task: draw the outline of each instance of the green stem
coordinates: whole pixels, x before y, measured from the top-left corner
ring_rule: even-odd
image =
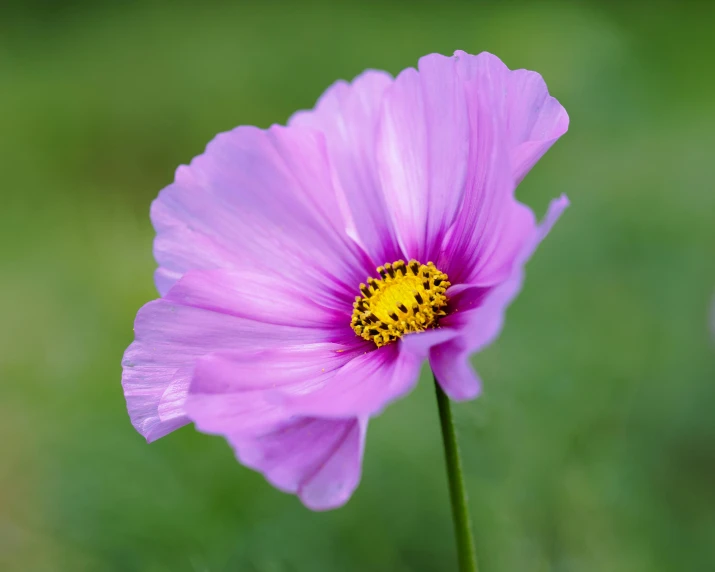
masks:
[[[471,522],[468,508],[462,467],[454,422],[449,399],[442,389],[435,376],[434,379],[442,433],[453,518],[457,546],[459,567],[459,572],[478,572],[476,554],[471,527]]]

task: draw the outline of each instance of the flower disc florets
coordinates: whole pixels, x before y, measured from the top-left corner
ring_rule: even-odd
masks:
[[[437,325],[439,317],[447,315],[444,310],[447,305],[446,289],[451,285],[446,274],[438,270],[432,262],[423,265],[413,259],[407,265],[401,259],[392,264],[388,263],[377,268],[380,279],[368,278],[366,284],[360,284],[361,296],[357,296],[353,306],[351,325],[356,334],[380,347],[398,339],[405,333],[420,332]]]

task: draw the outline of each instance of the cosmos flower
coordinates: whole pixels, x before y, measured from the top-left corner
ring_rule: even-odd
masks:
[[[217,136],[202,155],[177,170],[174,182],[152,204],[151,216],[156,232],[154,253],[159,265],[155,278],[161,298],[145,305],[137,314],[134,341],[124,355],[122,381],[132,424],[151,442],[191,421],[202,432],[225,436],[242,464],[261,472],[276,488],[298,495],[305,505],[318,511],[345,504],[359,482],[368,420],[414,387],[425,358],[450,399],[467,400],[480,394],[480,382],[468,358],[494,340],[501,329],[506,307],[520,290],[524,265],[568,203],[564,196],[552,202],[541,226],[529,209],[514,198],[515,187],[568,126],[568,116],[536,72],[508,69],[495,55],[457,52],[453,57],[430,54],[394,78],[382,71],[366,71],[351,83],[337,82],[324,93],[313,110],[296,113],[287,124],[265,130],[243,126]]]

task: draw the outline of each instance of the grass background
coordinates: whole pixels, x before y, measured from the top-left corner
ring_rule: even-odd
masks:
[[[120,386],[120,357],[131,340],[135,310],[154,297],[149,204],[180,164],[189,162],[216,133],[240,124],[280,124],[297,108],[309,108],[328,84],[371,67],[397,72],[428,52],[492,51],[510,66],[539,70],[571,116],[571,129],[521,184],[518,196],[542,214],[549,199],[566,191],[573,204],[530,264],[524,292],[510,310],[501,340],[474,359],[486,385],[482,399],[456,407],[482,569],[486,572],[618,572],[705,571],[715,567],[715,343],[707,322],[715,289],[715,77],[712,73],[714,9],[705,2],[330,3],[20,2],[5,3],[0,32],[0,569],[12,571],[448,571],[456,565],[434,397],[428,381],[371,424],[362,485],[345,509],[316,515],[237,464],[224,441],[185,428],[148,446],[129,424]]]

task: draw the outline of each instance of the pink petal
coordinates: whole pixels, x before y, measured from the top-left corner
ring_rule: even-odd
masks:
[[[322,510],[339,506],[346,502],[359,482],[366,421],[353,417],[331,420],[302,415],[287,406],[289,397],[317,392],[348,363],[365,350],[361,347],[347,348],[338,344],[321,343],[260,350],[214,352],[198,361],[185,405],[187,413],[200,431],[224,436],[234,448],[241,463],[264,474],[269,481],[281,490],[298,494],[306,506],[315,510]]]
[[[469,352],[462,338],[457,337],[451,340],[432,348],[430,352],[430,366],[435,377],[444,391],[452,400],[461,401],[473,399],[481,393],[482,384],[480,379],[469,362]]]
[[[177,413],[175,409],[166,421],[161,420],[158,409],[163,395],[176,379],[185,388],[195,359],[204,353],[215,350],[216,346],[241,344],[246,333],[239,325],[239,319],[196,308],[183,307],[164,300],[157,300],[146,305],[139,311],[135,324],[135,340],[124,353],[122,383],[130,417],[135,428],[149,441],[157,439],[188,422],[181,410]]]
[[[522,69],[511,71],[495,56],[485,52],[475,56],[459,50],[453,55],[460,60],[460,69],[463,76],[467,80],[479,74],[479,69],[490,68],[494,83],[494,89],[499,95],[499,103],[507,120],[506,127],[507,138],[509,143],[513,179],[518,184],[555,141],[567,131],[569,122],[568,114],[556,99],[550,96],[546,84],[539,73]]]
[[[363,353],[363,344],[358,343],[353,347],[332,343],[320,343],[250,350],[222,351],[212,353],[197,362],[185,407],[188,415],[200,431],[227,436],[250,432],[286,419],[297,413],[285,407],[287,397],[308,394],[321,388],[346,364],[356,356]]]
[[[453,283],[467,283],[483,285],[497,284],[508,277],[515,258],[533,232],[535,222],[531,210],[517,202],[513,195],[514,187],[537,160],[567,128],[568,118],[564,110],[548,93],[539,75],[524,70],[510,71],[496,56],[486,53],[473,56],[456,51],[459,73],[468,95],[471,129],[469,168],[463,204],[445,243],[443,266]]]
[[[403,336],[399,343],[403,350],[418,356],[422,359],[426,359],[429,354],[429,350],[434,346],[443,343],[452,339],[460,333],[456,329],[450,328],[439,327],[434,329],[430,329],[423,332],[413,333]]]
[[[467,174],[463,199],[459,211],[445,241],[443,256],[440,267],[447,273],[452,283],[477,282],[481,283],[515,255],[514,238],[510,237],[508,231],[520,227],[508,224],[512,219],[524,220],[528,217],[524,208],[514,198],[515,183],[511,174],[505,112],[502,91],[503,77],[508,71],[496,57],[478,57],[471,63],[478,64],[467,67],[462,59],[456,59],[469,104],[470,139]]]
[[[321,291],[312,292],[301,282],[289,280],[280,280],[271,275],[246,269],[223,269],[219,270],[191,271],[184,276],[181,288],[174,288],[164,297],[183,305],[200,307],[263,322],[289,326],[313,328],[328,328],[332,327],[350,332],[349,321],[344,315],[353,308]]]
[[[359,483],[367,424],[367,419],[354,419],[330,420],[303,417],[291,420],[264,433],[246,438],[242,435],[227,437],[241,463],[263,474],[271,484],[286,492],[297,494],[303,503],[312,510],[327,510],[342,506],[350,497]]]
[[[453,281],[495,285],[507,278],[513,261],[535,224],[532,211],[515,200],[513,193],[516,183],[512,165],[513,152],[534,134],[544,131],[529,122],[533,118],[518,107],[521,103],[536,108],[539,96],[526,89],[536,103],[518,97],[532,82],[523,82],[523,74],[517,74],[513,97],[508,97],[511,73],[497,57],[487,54],[468,56],[462,53],[450,58],[434,54],[420,59],[419,70],[406,69],[385,92],[376,150],[381,184],[405,255],[424,261],[434,258]]]
[[[385,94],[377,141],[378,171],[388,207],[392,215],[405,258],[415,258],[425,262],[438,254],[438,247],[460,204],[466,175],[469,146],[469,122],[464,90],[457,73],[456,60],[434,54],[423,58],[419,61],[419,72],[411,68],[404,70]]]
[[[352,222],[349,231],[371,256],[376,265],[401,258],[390,216],[377,173],[375,144],[379,115],[384,92],[392,84],[392,77],[384,72],[368,70],[359,76],[350,84],[340,81],[331,86],[320,98],[314,110],[298,112],[290,119],[289,124],[311,127],[321,131],[326,137],[328,151],[339,185],[335,188],[342,193],[339,199],[348,213],[347,218]]]
[[[515,70],[510,74],[508,91],[509,136],[512,150],[511,160],[514,177],[518,184],[545,153],[568,129],[569,117],[565,110],[557,100],[550,96],[543,78],[536,72],[525,70]]]
[[[354,286],[364,279],[372,264],[345,232],[346,222],[339,206],[333,183],[323,135],[311,130],[297,127],[289,129],[275,126],[266,131],[251,127],[241,127],[218,136],[209,144],[205,153],[177,170],[175,183],[163,190],[152,206],[152,218],[157,232],[155,255],[161,267],[157,274],[158,285],[163,295],[177,278],[190,269],[237,268],[259,272],[283,280],[299,281],[308,292],[325,292],[347,299],[353,296]]]
[[[279,419],[281,412],[290,415],[342,418],[377,414],[390,402],[408,393],[417,381],[421,364],[428,352],[402,351],[398,343],[374,350],[372,346],[353,336],[354,342],[352,346],[340,344],[315,344],[251,351],[230,351],[216,352],[200,360],[197,364],[186,405],[186,412],[202,431],[227,435],[263,422],[266,418],[266,409],[272,407]],[[250,403],[255,404],[259,419],[253,420]]]
[[[181,421],[181,425],[185,424],[189,422],[188,418],[185,413],[184,404],[190,383],[191,379],[191,367],[183,367],[176,372],[168,385],[161,395],[157,408],[158,417],[162,424],[169,424],[173,421]]]
[[[350,361],[310,392],[302,392],[297,396],[291,396],[285,406],[295,414],[335,418],[354,416],[370,416],[379,414],[389,403],[409,393],[418,380],[421,364],[425,356],[417,352],[403,351],[401,344],[391,344],[372,351],[364,352]]]
[[[346,323],[335,324],[328,318],[333,315],[328,311],[312,305],[282,288],[263,285],[263,294],[271,293],[264,301],[265,309],[235,280],[243,275],[229,271],[193,271],[188,274],[162,299],[150,302],[139,311],[135,324],[135,340],[124,354],[122,380],[129,413],[135,428],[151,442],[188,422],[182,409],[194,365],[199,358],[212,352],[227,349],[246,351],[250,349],[321,342],[340,342],[347,339],[354,344],[355,336]],[[273,317],[276,323],[260,322],[260,316]],[[322,312],[327,321],[322,327],[316,318]],[[271,313],[271,308],[280,308],[284,313],[281,317]]]
[[[493,342],[499,334],[503,326],[506,309],[521,289],[524,276],[524,266],[539,244],[547,235],[569,203],[567,197],[563,196],[551,202],[543,223],[533,230],[515,259],[510,278],[492,289],[476,285],[459,287],[448,291],[451,297],[452,313],[440,321],[441,328],[457,331],[461,334],[430,349],[430,364],[436,376],[446,393],[455,400],[469,399],[474,397],[479,393],[480,385],[479,379],[469,363],[469,356]]]

